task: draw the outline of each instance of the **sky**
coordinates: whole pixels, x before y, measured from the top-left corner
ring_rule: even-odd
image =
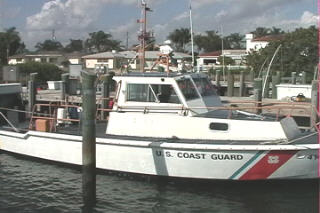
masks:
[[[87,39],[89,33],[101,30],[112,34],[114,39],[122,41],[122,45],[126,45],[127,31],[129,36],[129,45],[138,43],[137,36],[140,28],[137,22],[141,15],[141,0],[0,0],[0,31],[12,27],[16,27],[23,41],[29,50],[33,50],[36,43],[52,38],[52,32],[54,29],[56,39],[65,45],[71,39]],[[317,11],[317,0],[191,0],[194,32],[196,34],[203,33],[209,30],[215,30],[224,35],[228,35],[232,33],[239,33],[244,34],[254,30],[258,27],[277,27],[289,32],[299,27],[308,27],[312,25],[317,25],[318,16]],[[145,0],[148,5],[153,11],[148,14],[148,29],[153,31],[156,38],[157,43],[161,43],[166,40],[169,33],[178,28],[190,26],[189,17],[189,10],[190,0]]]

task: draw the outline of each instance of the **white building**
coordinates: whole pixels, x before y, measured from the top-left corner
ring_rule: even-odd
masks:
[[[94,69],[101,66],[106,67],[109,69],[116,69],[120,68],[121,64],[125,59],[125,57],[121,54],[114,51],[110,52],[105,52],[88,55],[81,57],[84,59],[85,67],[88,69]]]
[[[234,65],[238,67],[245,64],[244,62],[245,62],[247,54],[246,50],[239,49],[237,50],[229,49],[231,50],[226,49],[228,50],[210,52],[208,53],[204,53],[199,55],[197,61],[198,69],[201,70],[207,70],[211,68],[212,67],[222,66],[223,65],[219,63],[218,60],[219,57],[222,56],[228,57],[234,60],[235,64]]]
[[[248,53],[252,51],[257,51],[261,49],[266,47],[271,41],[281,40],[283,36],[284,35],[270,35],[256,38],[255,39],[253,34],[246,34],[246,50]]]
[[[10,56],[8,59],[8,65],[15,65],[24,63],[29,62],[34,62],[49,63],[54,64],[59,67],[62,67],[64,62],[68,61],[71,64],[82,64],[81,57],[84,54],[78,53],[71,53],[67,54],[55,51],[40,51],[42,52],[32,53],[27,53]]]

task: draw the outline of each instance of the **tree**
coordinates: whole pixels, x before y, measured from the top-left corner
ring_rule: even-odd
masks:
[[[273,26],[270,30],[270,35],[278,35],[286,33],[282,30],[282,29],[274,27]]]
[[[88,48],[90,52],[101,52],[115,50],[121,50],[122,48],[120,44],[121,42],[117,40],[113,40],[111,34],[106,33],[102,31],[97,31],[99,32],[95,32],[89,33],[90,38],[87,39],[85,43],[86,43],[86,47]]]
[[[5,32],[0,32],[0,63],[3,64],[7,64],[7,57],[15,54],[24,52],[25,50],[25,46],[20,37],[19,32],[17,32],[15,27],[11,27],[13,28],[6,29]]]
[[[244,40],[245,36],[238,33],[233,33],[229,35],[224,38],[225,46],[225,48],[237,49],[241,49],[245,48],[245,44]]]
[[[262,37],[268,35],[269,35],[269,29],[264,27],[257,27],[254,31],[250,32],[256,36],[254,37]]]
[[[190,42],[191,38],[190,30],[187,28],[179,28],[181,29],[176,29],[172,32],[169,34],[168,39],[170,39],[173,43],[176,50],[176,51],[185,52],[186,52],[185,48],[186,44],[187,44]]]
[[[255,30],[255,31],[250,32],[256,36],[254,37],[261,37],[271,35],[278,35],[286,33],[282,30],[282,29],[274,27],[270,28],[261,27],[257,27]]]
[[[64,50],[67,52],[82,52],[83,50],[83,41],[80,39],[73,40],[75,39],[70,39],[70,43],[65,46]]]
[[[212,30],[210,31],[206,31],[206,35],[200,35],[202,34],[197,35],[194,37],[194,41],[197,46],[199,50],[199,51],[204,50],[205,52],[209,52],[221,50],[222,48],[222,40],[220,36],[218,35],[216,31],[212,31]]]
[[[318,32],[315,26],[312,26],[308,28],[299,28],[292,32],[285,33],[282,40],[274,41],[270,42],[268,46],[264,48],[257,52],[250,53],[247,59],[247,64],[252,67],[255,71],[259,71],[260,68],[267,58],[267,62],[269,62],[278,46],[281,44],[281,49],[274,61],[272,65],[272,70],[278,70],[283,71],[283,75],[291,76],[290,75],[291,72],[297,72],[306,71],[311,77],[313,74],[314,68],[317,64],[318,60],[318,40]]]
[[[63,49],[63,48],[62,44],[58,41],[50,40],[46,40],[42,43],[38,42],[35,47],[37,50],[38,51],[58,51]]]
[[[220,56],[218,57],[218,61],[221,65],[225,64],[223,65],[234,65],[235,63],[235,61],[230,57],[225,56],[223,57],[224,56]]]
[[[17,65],[21,74],[27,76],[31,73],[37,73],[36,78],[36,80],[42,84],[46,83],[47,81],[51,81],[60,80],[61,78],[62,71],[56,66],[52,64],[46,63],[32,62],[28,62],[26,63]]]

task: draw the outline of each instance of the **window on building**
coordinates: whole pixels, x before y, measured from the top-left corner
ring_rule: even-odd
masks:
[[[49,58],[49,63],[57,63],[58,59],[56,58]]]
[[[215,59],[204,59],[203,61],[204,65],[216,64],[217,62],[217,60]]]
[[[108,59],[97,59],[97,62],[100,63],[107,63],[108,61]]]

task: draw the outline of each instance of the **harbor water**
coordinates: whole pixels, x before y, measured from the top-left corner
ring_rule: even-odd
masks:
[[[15,212],[99,212],[148,212],[165,213],[174,212],[193,213],[220,212],[227,213],[231,212],[244,213],[318,213],[319,193],[319,181],[288,181],[266,182],[225,182],[221,181],[215,182],[182,180],[164,179],[159,179],[147,177],[136,177],[120,174],[112,174],[98,173],[97,178],[97,204],[92,210],[83,209],[82,198],[82,182],[80,169],[63,166],[40,161],[22,158],[4,153],[0,153],[0,213]]]

